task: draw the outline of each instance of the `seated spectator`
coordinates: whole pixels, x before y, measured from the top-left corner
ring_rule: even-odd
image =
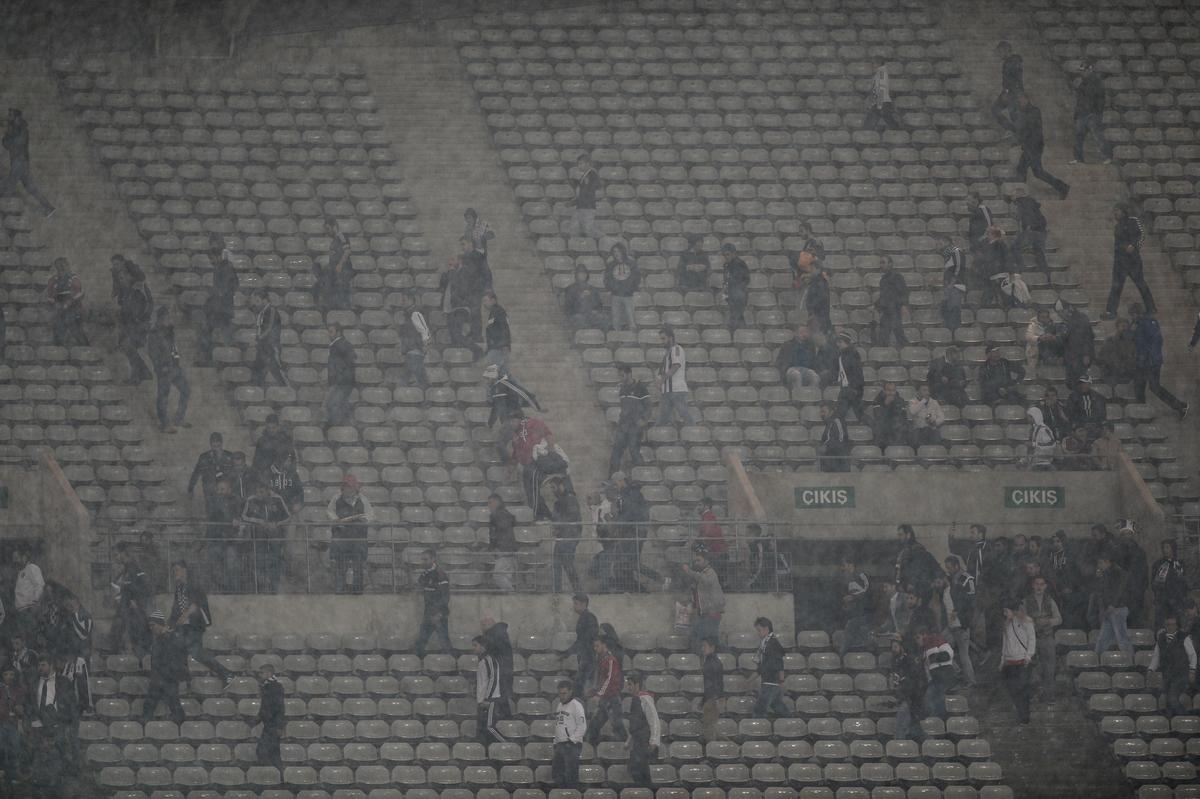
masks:
[[[1039,310],[1027,326],[1025,335],[1026,347],[1026,363],[1040,365],[1061,360],[1064,353],[1064,339],[1058,326],[1052,321],[1050,311],[1044,308]]]
[[[1086,429],[1089,441],[1093,441],[1101,436],[1107,417],[1107,407],[1105,398],[1092,390],[1091,378],[1085,374],[1079,379],[1075,388],[1068,398],[1066,409],[1072,427],[1082,427]]]
[[[914,449],[924,445],[936,445],[941,444],[940,426],[945,422],[945,413],[938,401],[932,397],[929,383],[918,384],[916,397],[909,402],[907,415],[911,426],[911,441]]]
[[[1062,454],[1067,457],[1063,458],[1063,467],[1072,470],[1094,470],[1098,468],[1098,463],[1092,456],[1092,450],[1091,441],[1085,428],[1081,426],[1076,428],[1061,441]]]
[[[1048,386],[1036,406],[1042,413],[1043,421],[1051,430],[1057,440],[1062,440],[1071,432],[1072,428],[1066,406],[1059,400],[1057,389]]]
[[[812,340],[812,335],[807,325],[796,325],[793,338],[780,347],[775,363],[780,372],[781,380],[792,390],[802,387],[820,387],[822,383],[817,370],[818,348]]]
[[[1022,403],[1023,399],[1019,386],[1025,377],[1025,368],[1020,364],[1011,362],[1002,355],[998,347],[994,345],[988,348],[985,362],[980,366],[978,376],[981,388],[982,400],[988,404],[996,404],[1000,402]]]
[[[941,355],[931,361],[926,377],[930,390],[930,394],[936,401],[960,407],[968,403],[966,392],[967,378],[965,370],[961,362],[961,353],[956,346],[948,346]]]
[[[1038,470],[1050,470],[1053,466],[1053,459],[1057,449],[1057,439],[1051,429],[1044,422],[1042,412],[1037,406],[1027,409],[1027,414],[1030,424],[1028,447],[1029,466]]]
[[[600,292],[589,283],[589,273],[585,268],[576,269],[575,282],[564,291],[564,310],[571,325],[576,329],[595,328],[607,330],[611,323],[604,313]]]
[[[905,401],[899,396],[894,382],[885,382],[880,392],[876,395],[871,410],[871,418],[875,444],[882,450],[896,444],[905,444],[909,437]]]
[[[1102,343],[1096,359],[1103,372],[1106,381],[1113,384],[1133,382],[1136,371],[1136,352],[1134,336],[1128,320],[1120,317],[1116,322],[1115,332]]]

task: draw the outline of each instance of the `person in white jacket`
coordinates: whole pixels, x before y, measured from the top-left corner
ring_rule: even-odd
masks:
[[[557,788],[572,789],[577,788],[579,777],[579,761],[587,726],[584,708],[580,701],[574,697],[574,686],[570,680],[561,680],[557,686],[559,702],[555,710],[555,729],[552,768],[554,782]]]
[[[20,629],[29,632],[33,630],[36,623],[36,619],[45,588],[45,580],[39,567],[31,561],[27,550],[19,549],[14,552],[13,559],[18,571],[14,588],[14,612]]]
[[[941,443],[940,427],[945,421],[945,412],[938,400],[932,398],[929,383],[920,383],[917,387],[917,394],[908,404],[908,417],[910,421],[913,447],[915,449],[923,445],[937,445]]]
[[[1013,608],[1004,608],[1005,619],[1000,664],[1001,678],[1014,705],[1018,724],[1030,723],[1030,711],[1029,668],[1036,653],[1036,627],[1022,605],[1018,604]]]

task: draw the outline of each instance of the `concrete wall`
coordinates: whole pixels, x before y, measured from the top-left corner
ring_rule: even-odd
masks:
[[[352,597],[331,595],[289,595],[271,596],[215,595],[209,598],[216,631],[228,636],[243,633],[271,634],[287,632],[367,633],[378,636],[399,633],[415,640],[421,617],[421,598],[410,595],[369,595]],[[478,634],[480,618],[487,615],[509,624],[511,634],[551,634],[574,631],[575,620],[570,594],[477,594],[452,595],[450,634]],[[670,632],[673,622],[674,601],[682,594],[592,595],[590,606],[601,622],[613,623],[619,634],[639,631],[661,636]],[[790,594],[729,594],[721,632],[752,632],[753,619],[762,614],[772,619],[778,633],[794,633],[792,598]],[[164,594],[157,598],[158,607],[166,611],[172,598]]]

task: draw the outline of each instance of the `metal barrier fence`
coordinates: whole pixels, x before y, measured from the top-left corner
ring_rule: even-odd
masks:
[[[910,465],[925,467],[943,465],[958,467],[976,464],[991,466],[1008,466],[1025,470],[1046,471],[1101,471],[1116,467],[1106,467],[1102,458],[1094,454],[1058,453],[1048,456],[1048,462],[1037,464],[1020,448],[1011,454],[977,453],[954,453],[948,449],[944,454],[894,453],[882,452],[878,455],[866,456],[859,455],[827,456],[814,453],[810,456],[788,456],[772,457],[750,456],[742,460],[748,469],[761,469],[783,467],[794,471],[811,470],[825,472],[850,472],[872,466],[885,465],[889,468]]]

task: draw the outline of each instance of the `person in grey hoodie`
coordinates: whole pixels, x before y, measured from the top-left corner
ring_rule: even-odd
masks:
[[[636,330],[634,315],[634,298],[640,284],[640,271],[635,261],[628,253],[626,246],[619,242],[612,246],[609,256],[606,260],[606,267],[604,275],[604,286],[612,293],[611,325],[613,330]]]
[[[725,606],[725,596],[718,577],[709,561],[707,551],[702,547],[697,547],[694,553],[692,566],[681,565],[684,581],[692,587],[694,610],[694,619],[691,630],[691,642],[693,651],[701,653],[701,642],[706,637],[718,638],[720,624]]]

